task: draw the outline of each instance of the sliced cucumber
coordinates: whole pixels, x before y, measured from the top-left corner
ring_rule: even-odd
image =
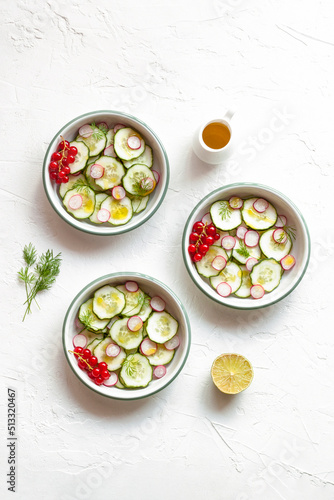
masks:
[[[95,155],[97,156],[90,157],[88,161],[87,162],[87,166],[91,165],[97,162],[97,161],[100,157],[102,155]]]
[[[117,286],[117,289],[124,294],[125,300],[125,306],[121,314],[128,317],[134,316],[139,314],[144,304],[146,295],[140,288],[135,292],[129,292],[124,285],[119,285],[121,286]]]
[[[153,312],[149,318],[146,325],[146,330],[149,337],[152,341],[162,344],[166,342],[176,335],[179,326],[177,320],[167,312],[163,311],[164,312]]]
[[[135,164],[141,164],[145,165],[149,168],[152,168],[153,164],[153,152],[151,147],[147,145],[146,146],[144,152],[138,157],[131,160],[126,161],[125,159],[123,162],[124,166],[128,169],[129,168]]]
[[[253,286],[257,284],[261,285],[266,292],[270,292],[276,288],[279,285],[283,271],[281,265],[274,259],[265,259],[260,262],[254,266],[250,274],[250,278]]]
[[[81,142],[77,141],[74,141],[70,143],[71,148],[73,146],[77,148],[77,153],[75,157],[75,161],[71,164],[69,164],[70,169],[70,173],[73,174],[80,171],[84,169],[88,160],[90,153],[90,151],[87,145]]]
[[[95,347],[94,351],[94,355],[97,357],[99,362],[103,362],[107,363],[108,370],[113,371],[119,369],[122,365],[126,357],[126,353],[122,347],[119,354],[115,357],[111,357],[107,355],[105,351],[107,346],[112,342],[110,337],[107,337]]]
[[[91,350],[91,352],[93,352],[96,346],[102,341],[104,337],[96,336],[98,337],[94,336],[96,337],[88,343],[87,344],[86,348]]]
[[[199,262],[196,262],[196,266],[198,273],[204,277],[209,278],[218,275],[220,271],[213,268],[212,263],[215,257],[220,256],[224,257],[228,262],[228,256],[223,248],[215,245],[210,246],[208,251],[202,258]]]
[[[136,164],[129,168],[126,174],[123,178],[123,186],[126,191],[132,195],[139,196],[146,196],[151,193],[154,189],[156,184],[154,177],[151,170],[147,166],[143,165],[138,165]],[[149,191],[142,187],[142,181],[147,178],[152,179],[153,183],[153,188]]]
[[[121,347],[128,349],[133,349],[138,348],[143,338],[143,329],[133,332],[127,328],[128,317],[121,319],[116,321],[112,326],[110,330],[110,335],[113,340]]]
[[[252,285],[250,278],[250,273],[246,268],[245,266],[240,266],[242,273],[242,280],[240,288],[235,292],[235,295],[240,298],[246,298],[250,296],[250,289]]]
[[[291,249],[292,245],[291,239],[288,234],[285,243],[277,243],[273,238],[273,234],[276,228],[273,228],[263,233],[260,238],[259,244],[262,251],[264,255],[268,258],[273,258],[278,261],[279,261],[289,253]]]
[[[127,356],[122,366],[120,374],[121,383],[122,383],[129,388],[133,388],[146,387],[153,378],[153,369],[147,358],[138,353]]]
[[[113,144],[114,142],[114,136],[115,134],[113,129],[109,129],[107,133],[106,134],[106,143],[105,148]]]
[[[69,181],[66,183],[61,183],[59,186],[59,194],[63,199],[67,191],[71,190],[78,180],[82,181],[86,184],[86,179],[84,175],[82,174],[78,174],[80,175],[69,175]]]
[[[109,285],[105,285],[94,293],[93,304],[93,312],[101,319],[110,319],[116,316],[122,312],[125,307],[125,303],[126,303],[124,294],[118,289]]]
[[[97,218],[97,214],[101,207],[102,202],[108,197],[108,195],[104,193],[99,193],[95,195],[95,206],[93,214],[89,217],[90,221],[96,224],[101,224],[102,222]]]
[[[110,213],[110,217],[108,221],[111,224],[116,226],[125,224],[132,218],[133,214],[132,206],[131,201],[127,196],[121,200],[115,200],[112,196],[108,196],[101,204],[101,208],[107,209]]]
[[[105,190],[113,188],[113,187],[121,184],[122,179],[125,174],[125,170],[123,166],[119,161],[112,157],[106,156],[101,156],[98,160],[98,164],[104,168],[104,172],[101,178],[95,180],[96,185]]]
[[[175,350],[167,350],[163,344],[159,344],[158,343],[156,352],[154,354],[147,356],[148,361],[149,359],[150,364],[154,366],[165,365],[169,363],[173,359],[175,352]]]
[[[248,258],[253,257],[257,258],[255,259],[260,259],[261,255],[261,250],[258,244],[256,247],[247,247],[244,242],[244,241],[237,237],[235,237],[236,241],[236,245],[233,249],[232,254],[233,258],[235,259],[242,264],[245,264]]]
[[[229,261],[224,269],[216,276],[210,277],[210,284],[215,290],[220,283],[224,282],[229,284],[231,288],[231,293],[234,293],[240,288],[242,280],[242,272],[240,268],[235,262]]]
[[[79,319],[83,325],[90,330],[94,331],[99,332],[105,328],[109,322],[110,319],[102,320],[97,317],[93,311],[93,299],[89,299],[82,304],[79,310]]]
[[[97,127],[93,124],[91,124],[91,128],[93,129],[93,133],[90,137],[86,138],[84,138],[79,135],[76,140],[85,143],[89,149],[90,153],[89,155],[90,157],[95,156],[101,153],[105,147],[106,141],[106,135]]]
[[[95,205],[95,194],[93,190],[86,184],[75,187],[77,183],[70,189],[72,190],[67,191],[62,201],[68,212],[72,214],[75,218],[80,219],[84,219],[90,217],[94,211]],[[70,199],[75,195],[80,195],[82,199],[82,204],[80,208],[74,209],[70,208]]]
[[[145,209],[147,205],[149,199],[149,195],[145,196],[135,196],[131,197],[131,201],[134,213],[139,213]]]
[[[244,201],[244,204],[242,210],[242,216],[244,221],[247,225],[249,227],[256,230],[263,230],[268,229],[276,223],[277,219],[277,214],[276,210],[273,205],[269,204],[268,208],[264,212],[260,213],[254,209],[253,205],[257,198],[251,198]]]
[[[229,202],[224,200],[221,200],[216,202],[211,206],[210,213],[213,222],[216,227],[224,231],[229,231],[239,226],[242,221],[241,214],[241,210],[235,210],[230,207]]]
[[[129,161],[130,160],[138,157],[144,152],[145,148],[145,142],[138,132],[133,129],[129,127],[124,127],[126,128],[119,129],[116,133],[114,137],[114,148],[117,156],[123,160]],[[141,143],[139,148],[134,150],[134,149],[129,148],[128,143],[128,139],[132,136],[136,136],[140,139]]]
[[[151,298],[149,295],[145,295],[144,301],[141,309],[140,310],[137,314],[142,320],[144,322],[146,321],[152,312],[152,309],[150,305]]]

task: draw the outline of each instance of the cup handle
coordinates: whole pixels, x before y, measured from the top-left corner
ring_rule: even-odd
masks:
[[[225,113],[224,118],[227,120],[231,120],[233,117],[235,113],[235,109],[231,108]]]

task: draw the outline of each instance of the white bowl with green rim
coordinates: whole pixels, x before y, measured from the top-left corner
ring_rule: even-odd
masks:
[[[160,140],[154,131],[150,127],[140,120],[128,114],[116,111],[103,110],[101,111],[95,111],[84,114],[75,118],[62,127],[55,135],[50,143],[44,158],[43,169],[43,183],[46,195],[51,205],[55,211],[63,220],[76,229],[95,235],[110,236],[125,233],[138,227],[147,221],[158,209],[163,201],[167,191],[169,182],[169,164],[167,154]],[[58,185],[50,179],[48,167],[51,161],[51,155],[56,151],[62,135],[67,141],[73,141],[76,137],[81,126],[92,123],[106,122],[108,126],[120,123],[133,128],[141,134],[145,141],[153,149],[153,169],[159,173],[160,178],[155,189],[151,194],[146,209],[135,215],[125,225],[114,226],[109,223],[97,224],[92,223],[87,219],[77,219],[70,214],[63,205],[62,200],[58,193]]]
[[[250,310],[266,307],[276,303],[290,294],[298,285],[306,272],[310,256],[310,237],[306,223],[301,213],[294,203],[282,193],[268,186],[254,183],[235,183],[217,189],[203,198],[192,211],[188,218],[183,232],[182,249],[184,262],[190,276],[198,288],[210,298],[220,304],[237,309]],[[261,299],[245,298],[239,298],[232,294],[226,298],[222,297],[211,287],[209,280],[199,275],[193,262],[188,252],[189,236],[196,221],[201,220],[204,215],[209,212],[212,204],[220,200],[228,200],[233,196],[238,196],[244,199],[252,197],[267,199],[277,209],[278,215],[285,215],[288,220],[287,224],[296,229],[296,238],[293,242],[291,253],[296,258],[296,265],[289,271],[284,272],[279,286],[270,293],[266,293]]]
[[[191,332],[190,325],[187,313],[184,307],[179,299],[171,289],[161,282],[154,278],[144,274],[124,272],[119,272],[103,276],[93,281],[83,288],[75,297],[70,305],[64,318],[62,336],[64,352],[68,363],[74,373],[86,386],[102,396],[126,401],[144,398],[153,395],[166,387],[178,376],[185,364],[190,350]],[[108,284],[112,286],[121,285],[127,281],[136,281],[141,289],[152,297],[159,296],[166,302],[166,310],[178,321],[179,325],[177,334],[180,340],[180,345],[175,351],[174,357],[168,365],[166,365],[167,371],[166,375],[159,379],[153,379],[145,388],[131,389],[122,389],[115,386],[114,387],[98,386],[88,376],[87,372],[81,370],[78,366],[77,361],[74,356],[70,351],[73,351],[73,338],[82,328],[78,323],[78,312],[81,304],[93,296],[95,291]]]

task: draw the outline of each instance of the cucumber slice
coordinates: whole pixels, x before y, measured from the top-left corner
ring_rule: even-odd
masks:
[[[213,222],[216,227],[224,231],[229,231],[237,227],[241,224],[242,220],[241,215],[241,211],[232,209],[229,204],[227,200],[221,200],[216,202],[211,206],[210,213]]]
[[[79,313],[78,317],[82,324],[86,326],[90,330],[97,332],[99,332],[105,328],[109,322],[110,319],[102,320],[97,317],[93,311],[93,299],[89,299],[80,306]]]
[[[87,145],[81,142],[77,141],[74,141],[70,143],[70,147],[75,146],[77,149],[77,153],[75,157],[75,161],[71,164],[69,164],[70,169],[70,173],[73,174],[80,171],[84,169],[88,160],[90,153],[90,151]]]
[[[86,347],[86,348],[91,350],[91,352],[93,352],[95,348],[103,339],[103,337],[97,336],[99,337],[94,336],[96,337],[88,343]]]
[[[77,185],[79,183],[76,183],[71,190],[67,191],[62,201],[68,212],[78,219],[84,219],[90,217],[94,211],[95,205],[95,193],[87,184]],[[82,199],[82,206],[77,209],[71,209],[69,204],[70,200],[74,195],[80,195]]]
[[[116,288],[125,295],[125,306],[122,312],[123,316],[131,317],[139,314],[144,304],[146,296],[144,292],[140,288],[135,292],[130,292],[126,289],[124,285],[120,285]]]
[[[178,323],[176,319],[167,312],[163,311],[164,312],[153,312],[149,318],[146,325],[146,330],[148,335],[151,340],[160,344],[166,342],[172,338],[177,333],[178,329]]]
[[[139,213],[145,209],[147,205],[149,199],[149,195],[145,196],[137,196],[131,197],[131,201],[134,213]]]
[[[240,288],[235,292],[235,295],[240,298],[246,298],[250,296],[250,290],[252,286],[252,283],[250,279],[250,273],[246,268],[245,266],[240,266],[242,273],[242,280]]]
[[[123,162],[124,166],[128,169],[129,168],[135,164],[141,164],[145,165],[149,168],[152,168],[153,164],[153,152],[151,147],[147,145],[146,146],[144,152],[138,157],[131,160],[126,161],[125,159]]]
[[[266,292],[270,292],[276,288],[279,285],[283,271],[281,265],[274,259],[265,259],[260,262],[254,266],[250,274],[250,278],[253,286],[257,284],[261,285]]]
[[[125,307],[125,297],[123,293],[119,290],[109,285],[105,285],[94,293],[93,304],[93,311],[98,318],[103,319],[110,319],[116,316],[122,312]]]
[[[114,142],[114,137],[115,133],[113,129],[109,129],[107,133],[106,134],[106,143],[105,148],[113,144]]]
[[[204,277],[207,278],[218,275],[220,271],[213,268],[211,264],[215,257],[220,256],[224,257],[228,262],[228,256],[223,248],[215,245],[210,246],[208,251],[202,258],[199,262],[196,262],[196,267],[199,274]]]
[[[104,175],[100,178],[95,180],[96,185],[105,190],[113,188],[113,187],[121,184],[122,179],[125,174],[125,170],[123,166],[119,161],[112,157],[106,156],[101,156],[98,160],[98,164],[104,168]]]
[[[145,148],[145,143],[144,139],[140,135],[140,134],[133,129],[129,127],[124,127],[126,128],[119,129],[116,133],[114,137],[114,148],[117,155],[120,158],[127,161],[138,157],[144,152]],[[129,148],[128,143],[128,139],[132,136],[136,136],[140,139],[141,143],[140,147],[134,150]]]
[[[93,130],[93,134],[88,138],[84,138],[79,135],[76,140],[76,141],[85,143],[89,150],[89,157],[95,156],[101,153],[105,147],[106,141],[106,135],[97,127],[93,124],[90,125]]]
[[[291,249],[292,245],[291,238],[287,234],[287,239],[285,243],[277,243],[273,238],[273,234],[276,228],[273,228],[263,233],[260,238],[259,244],[262,251],[264,255],[268,258],[273,258],[278,261],[279,261],[289,253]]]
[[[87,341],[87,348],[91,348],[89,347],[88,346],[92,344],[92,342],[96,341],[100,342],[104,337],[104,333],[103,335],[102,331],[98,332],[94,332],[87,329],[85,329],[80,332],[80,333],[84,335],[86,337]]]
[[[69,175],[69,180],[67,183],[63,183],[59,185],[59,194],[63,199],[66,193],[66,192],[73,188],[73,187],[78,180],[82,181],[85,183],[86,183],[86,179],[84,175],[82,174],[78,174],[80,175]]]
[[[101,203],[101,208],[107,209],[110,213],[110,217],[108,221],[109,223],[117,226],[126,224],[132,217],[133,213],[131,201],[128,197],[125,197],[121,200],[115,200],[113,197],[109,196]]]
[[[137,314],[142,320],[144,323],[152,313],[152,309],[150,305],[151,298],[149,295],[145,295],[144,301],[141,310]]]
[[[102,155],[95,155],[97,156],[90,157],[87,163],[87,166],[91,165],[97,162],[97,161],[100,157]]]
[[[165,365],[169,363],[173,359],[175,352],[175,350],[167,350],[163,344],[157,344],[157,349],[155,353],[146,357],[149,360],[150,364],[154,366]]]
[[[102,202],[108,197],[108,195],[104,193],[99,193],[95,195],[95,206],[93,214],[89,217],[90,221],[96,224],[101,224],[102,222],[97,218],[97,214],[101,207]]]
[[[151,170],[147,166],[143,165],[138,165],[136,164],[129,168],[126,174],[123,178],[123,186],[126,191],[131,194],[135,196],[146,196],[151,193],[154,189],[156,184],[154,177]],[[150,178],[153,182],[153,188],[149,191],[143,189],[141,185],[141,181],[146,178]]]
[[[261,250],[258,244],[256,247],[247,247],[244,242],[244,241],[237,237],[235,237],[236,241],[235,247],[233,248],[232,255],[234,259],[235,259],[242,264],[245,264],[248,258],[253,257],[254,257],[259,260],[261,256]]]
[[[243,209],[241,210],[243,219],[247,226],[253,229],[258,230],[265,230],[270,228],[276,223],[277,219],[277,214],[276,210],[273,205],[269,204],[268,208],[264,212],[260,213],[254,209],[253,205],[257,198],[251,198],[244,201]]]
[[[153,378],[153,369],[147,358],[138,353],[127,356],[124,362],[120,373],[120,377],[121,381],[125,386],[129,388],[133,388],[146,387]]]
[[[107,346],[112,342],[110,337],[107,337],[95,347],[94,351],[94,355],[97,357],[99,362],[103,362],[107,363],[109,371],[113,371],[119,369],[122,365],[126,357],[126,353],[122,347],[118,356],[114,357],[107,356],[105,351]]]
[[[242,272],[240,268],[235,262],[229,261],[224,269],[216,276],[210,277],[210,284],[215,290],[220,283],[225,282],[229,284],[231,288],[231,293],[234,293],[240,288],[242,280]]]
[[[112,326],[110,330],[110,335],[113,340],[121,347],[128,349],[136,349],[140,344],[143,338],[143,328],[135,332],[130,331],[127,326],[128,319],[127,317],[116,321]]]

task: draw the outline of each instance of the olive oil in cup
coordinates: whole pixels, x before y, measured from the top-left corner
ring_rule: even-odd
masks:
[[[197,130],[193,140],[193,149],[198,158],[209,164],[217,164],[221,162],[229,156],[231,148],[232,130],[230,122],[235,112],[230,111],[225,114],[224,118],[214,119],[207,122]]]
[[[225,147],[229,143],[231,136],[230,130],[228,126],[221,122],[212,122],[207,125],[204,129],[202,133],[202,137],[204,142],[209,148],[214,149],[221,149]]]

